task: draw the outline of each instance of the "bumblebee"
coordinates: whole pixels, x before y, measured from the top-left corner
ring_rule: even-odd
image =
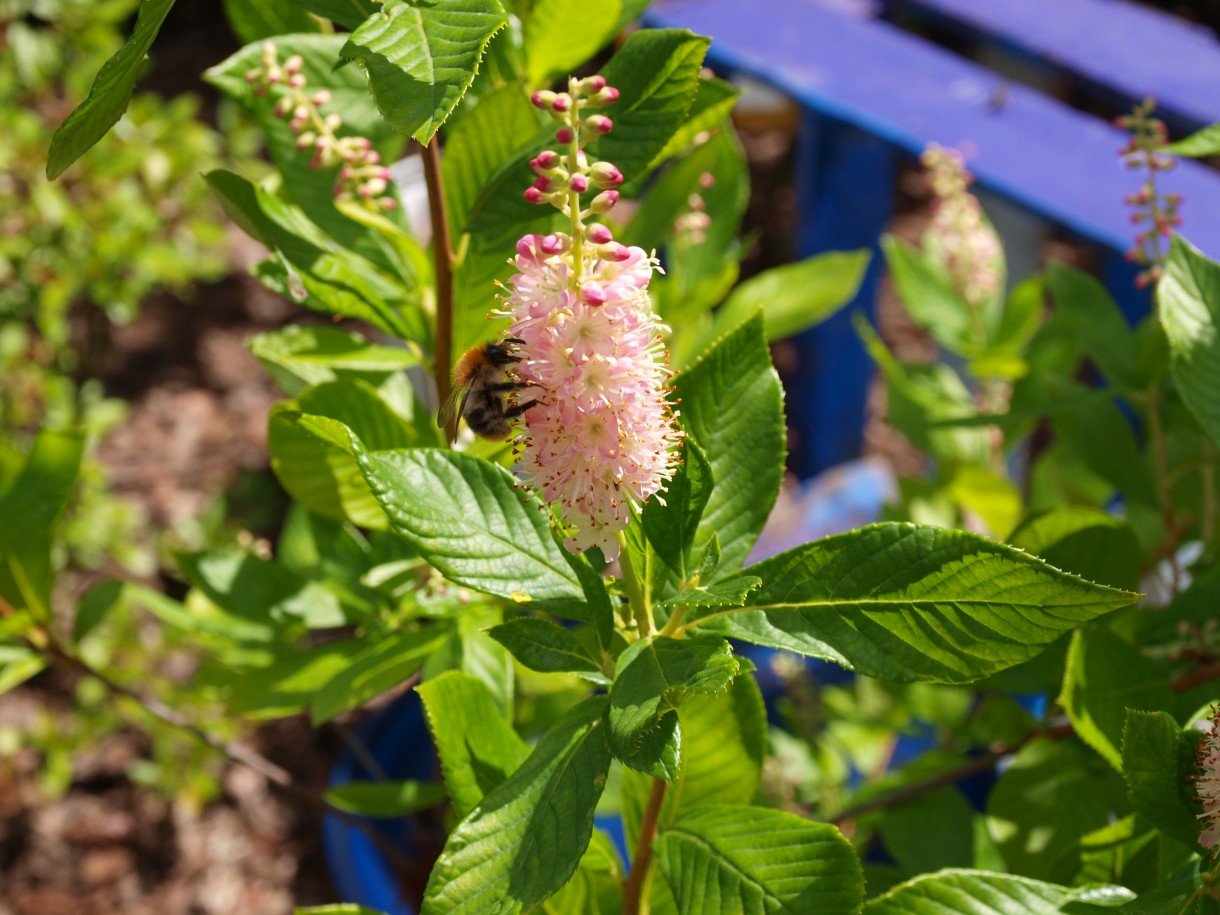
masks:
[[[508,393],[530,386],[527,382],[509,380],[508,369],[522,358],[513,354],[512,347],[525,341],[508,336],[501,341],[472,348],[459,358],[454,368],[454,386],[438,414],[437,425],[443,429],[455,415],[464,419],[473,433],[488,440],[503,440],[511,431],[510,420],[521,415],[537,403],[535,399],[511,405],[505,401]]]

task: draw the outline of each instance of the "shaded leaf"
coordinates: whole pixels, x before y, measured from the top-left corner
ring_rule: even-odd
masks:
[[[465,817],[493,790],[523,763],[529,754],[528,748],[507,722],[487,686],[477,679],[453,670],[424,683],[416,688],[423,702],[444,775],[444,781],[455,810],[460,817]]]
[[[1133,808],[1151,823],[1193,850],[1197,849],[1201,824],[1195,817],[1192,778],[1196,770],[1196,739],[1184,732],[1167,712],[1146,712],[1128,709],[1122,739],[1122,769]]]
[[[1171,373],[1181,398],[1213,443],[1220,443],[1220,335],[1217,325],[1220,320],[1220,265],[1209,259],[1179,236],[1174,235],[1164,275],[1157,285],[1156,295],[1161,322],[1169,342]]]
[[[311,721],[316,727],[342,712],[355,707],[400,684],[419,669],[445,638],[446,626],[434,625],[414,632],[394,633],[381,639],[354,658],[351,663],[321,689],[313,703],[311,711]]]
[[[614,37],[621,10],[620,0],[601,0],[592,4],[579,0],[535,0],[523,27],[523,43],[527,58],[527,73],[530,87],[545,87],[551,78],[566,75],[590,59]]]
[[[327,789],[324,795],[327,804],[360,816],[385,819],[406,816],[439,804],[446,796],[445,787],[439,783],[408,780],[379,782],[369,781],[356,781]]]
[[[603,683],[609,682],[594,659],[589,656],[584,647],[570,631],[545,619],[525,616],[491,628],[487,634],[502,645],[524,666],[540,672],[573,672]]]
[[[682,442],[682,464],[666,486],[664,502],[657,498],[650,499],[644,506],[641,517],[644,534],[662,561],[683,581],[688,579],[687,560],[701,518],[713,491],[712,466],[692,435],[687,435]]]
[[[1064,887],[1013,875],[976,870],[946,869],[933,874],[924,874],[893,888],[865,905],[863,915],[910,915],[913,911],[926,915],[992,915],[1010,912],[1026,915],[1052,915],[1071,910],[1063,908],[1073,902],[1114,905],[1133,899],[1135,894],[1120,887]]]
[[[605,699],[594,698],[581,703],[550,727],[529,757],[505,782],[491,792],[454,830],[432,872],[425,894],[422,915],[461,913],[484,915],[508,915],[539,904],[562,887],[572,875],[590,842],[594,813],[611,762],[602,724]]]

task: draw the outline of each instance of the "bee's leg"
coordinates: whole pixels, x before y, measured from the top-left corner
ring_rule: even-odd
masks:
[[[504,382],[492,384],[487,386],[488,391],[501,392],[521,389],[527,387],[532,386],[532,382],[524,382],[519,381],[515,382]]]
[[[509,407],[504,410],[504,416],[507,418],[514,418],[523,414],[531,408],[540,402],[536,400],[532,400]]]

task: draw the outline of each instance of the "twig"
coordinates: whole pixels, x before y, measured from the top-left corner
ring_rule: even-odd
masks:
[[[1173,691],[1180,693],[1188,691],[1199,685],[1220,677],[1220,660],[1206,665],[1189,674],[1184,675],[1171,681],[1170,685]]]
[[[295,797],[322,811],[335,816],[366,834],[399,868],[410,868],[414,863],[373,825],[362,818],[332,805],[321,795],[299,785],[288,771],[250,748],[232,742],[224,741],[205,731],[175,710],[154,698],[145,696],[112,680],[51,641],[44,650],[49,659],[99,681],[111,692],[134,701],[159,720],[187,733],[232,761],[257,771],[270,781]]]
[[[622,915],[640,915],[644,883],[651,864],[653,842],[667,786],[666,782],[658,778],[654,778],[642,821],[630,872],[625,882]]]
[[[439,402],[443,404],[451,392],[451,369],[453,361],[453,264],[455,256],[451,244],[448,216],[444,200],[438,137],[434,138],[421,149],[421,154],[428,196],[435,264],[437,321],[434,354],[434,370]],[[446,426],[447,441],[453,441],[456,436],[457,419],[455,415]]]

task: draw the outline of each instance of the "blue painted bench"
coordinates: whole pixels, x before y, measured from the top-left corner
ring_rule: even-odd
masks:
[[[891,216],[894,173],[899,157],[918,155],[930,141],[962,150],[981,187],[1097,247],[1104,256],[1109,283],[1132,317],[1149,303],[1131,290],[1132,269],[1121,259],[1133,236],[1124,197],[1138,188],[1140,177],[1124,169],[1116,156],[1126,136],[1109,124],[1069,108],[873,17],[852,14],[844,0],[770,0],[757,4],[731,0],[656,0],[646,18],[648,25],[686,28],[713,37],[708,62],[719,71],[750,76],[795,98],[802,110],[797,160],[798,254],[876,245]],[[805,477],[858,455],[860,449],[867,387],[873,369],[852,328],[850,310],[872,308],[883,266],[878,254],[852,307],[799,338],[800,367],[792,385],[791,420],[800,438],[791,466]],[[1161,180],[1164,190],[1184,194],[1185,235],[1213,257],[1220,257],[1220,177],[1206,167],[1187,162]],[[1217,95],[1215,119],[1220,121],[1220,99]],[[1004,104],[994,103],[1002,86]]]
[[[985,45],[1016,54],[1092,93],[1126,107],[1150,95],[1158,100],[1158,115],[1180,129],[1193,130],[1216,121],[1220,92],[1220,45],[1212,31],[1127,0],[888,0],[889,17],[898,21],[922,20],[941,27],[975,45]]]

